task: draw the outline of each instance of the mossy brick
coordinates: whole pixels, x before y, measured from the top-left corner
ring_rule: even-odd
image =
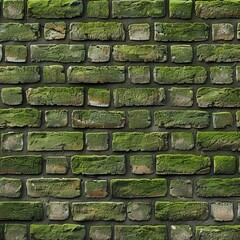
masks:
[[[239,127],[240,127],[240,111],[236,111],[235,115],[236,119],[236,126]]]
[[[0,174],[9,174],[13,175],[17,174],[25,174],[29,175],[34,174],[40,174],[42,171],[42,159],[41,155],[12,155],[14,156],[10,156],[0,157]]]
[[[141,239],[142,240],[150,240],[148,239],[155,240],[165,240],[167,236],[167,229],[166,225],[119,225],[115,225],[114,230],[115,228],[115,240],[128,239],[137,240]]]
[[[202,132],[197,132],[197,144],[199,148],[200,149],[204,151],[225,151],[223,150],[230,151],[240,151],[240,134],[239,132],[229,131],[204,131]]]
[[[155,22],[154,25],[154,37],[155,41],[173,41],[177,42],[179,41],[183,42],[202,41],[208,40],[209,36],[209,26],[205,23],[195,22],[191,23],[183,22],[165,23],[161,22]]]
[[[90,45],[88,49],[88,59],[89,61],[94,63],[107,62],[110,60],[110,46],[108,45]]]
[[[147,23],[140,23],[138,24],[132,24],[128,25],[129,36],[130,40],[137,41],[150,40],[150,25]]]
[[[43,82],[46,83],[65,83],[65,79],[64,68],[62,65],[52,65],[48,66],[43,66]]]
[[[47,209],[47,216],[49,220],[67,220],[69,216],[70,212],[69,207],[69,203],[67,202],[49,202],[46,207]]]
[[[197,96],[196,94],[197,99],[197,103],[199,107],[204,108],[210,107],[221,108],[227,107],[228,108],[235,108],[240,107],[240,101],[239,96],[240,92],[240,88],[234,87],[236,88],[218,88],[206,87],[202,87],[197,90]]]
[[[205,111],[193,110],[159,110],[154,112],[154,121],[155,125],[159,127],[170,128],[205,128],[209,126],[210,118],[210,117],[209,113]]]
[[[212,112],[213,124],[213,128],[225,128],[229,126],[233,126],[233,117],[231,113],[229,112],[214,112],[213,114]]]
[[[117,88],[113,90],[114,106],[118,108],[118,107],[122,107],[127,106],[125,107],[140,106],[158,106],[166,104],[164,103],[166,99],[165,89],[163,88]]]
[[[124,221],[126,217],[126,213],[125,204],[121,202],[75,202],[73,203],[72,204],[72,210],[73,220],[76,221],[90,221],[92,220],[97,221],[101,220],[102,221]]]
[[[160,154],[156,156],[156,173],[159,175],[174,175],[172,174],[181,175],[189,175],[204,174],[208,174],[210,171],[211,164],[210,157],[206,156],[197,155],[191,154]]]
[[[205,67],[199,66],[185,66],[181,67],[165,66],[154,67],[154,81],[158,83],[159,84],[201,84],[206,82],[207,78],[207,71]]]
[[[68,132],[64,131],[54,132],[47,132],[41,131],[43,132],[29,132],[28,135],[28,145],[27,147],[28,151],[64,151],[62,150],[69,151],[79,151],[83,149],[83,133],[81,132]]]
[[[214,220],[214,221],[221,222],[232,221],[234,217],[233,207],[233,203],[229,202],[214,202],[212,203],[211,204],[211,215]]]
[[[0,204],[0,220],[9,221],[36,221],[43,220],[43,207],[42,202],[38,201],[1,201]]]
[[[113,59],[118,62],[166,62],[167,60],[167,46],[165,45],[114,45],[113,47],[113,51],[112,56],[113,54]]]
[[[131,156],[130,157],[130,163],[131,171],[132,173],[137,175],[148,174],[152,174],[154,172],[153,159],[152,155],[133,155]]]
[[[240,235],[240,225],[236,225],[236,224],[234,225],[208,226],[196,226],[196,239],[198,240],[202,239],[217,240],[226,240],[224,239],[238,240]]]
[[[65,156],[49,156],[47,157],[46,158],[46,173],[49,174],[66,174],[68,170],[68,164],[67,160]]]
[[[88,104],[89,106],[100,107],[109,107],[111,99],[111,97],[110,90],[105,88],[89,88],[88,91]]]
[[[225,174],[230,175],[235,173],[236,172],[236,168],[237,164],[236,160],[234,156],[231,156],[217,155],[218,156],[214,156],[214,174]]]
[[[172,45],[171,48],[171,62],[176,63],[191,63],[193,59],[193,50],[191,45]]]
[[[240,23],[238,23],[237,28],[237,38],[239,41],[240,37]]]
[[[229,84],[233,83],[233,68],[230,66],[212,66],[214,67],[210,67],[210,79],[213,84]]]
[[[105,198],[108,194],[108,185],[107,180],[89,180],[85,181],[85,194],[86,198]]]
[[[195,202],[197,201],[192,202],[188,201],[180,202],[157,201],[155,204],[155,218],[161,221],[185,221],[200,220],[202,221],[207,219],[208,217],[208,203],[206,202]]]
[[[0,235],[1,239],[4,239],[4,235],[3,237],[4,233],[4,225],[2,224],[0,224]]]
[[[169,3],[169,16],[170,18],[179,19],[190,19],[192,16],[193,1],[191,0],[170,0]]]
[[[27,58],[27,47],[24,45],[6,45],[5,48],[5,61],[7,62],[11,62],[22,63],[26,62]]]
[[[0,23],[0,42],[14,41],[19,42],[17,41],[22,42],[35,41],[39,39],[40,35],[39,27],[39,23],[24,23],[10,22],[8,23]]]
[[[172,148],[176,150],[180,150],[184,151],[186,150],[190,150],[194,148],[194,136],[192,132],[172,132],[171,137],[171,142]]]
[[[236,82],[240,82],[240,66],[238,66],[240,65],[236,66],[236,72],[235,70],[236,76]]]
[[[150,220],[151,216],[151,203],[149,202],[137,202],[133,201],[135,202],[129,202],[127,206],[127,211],[128,219],[132,220],[133,221],[146,221]]]
[[[121,151],[125,152],[132,151],[156,151],[167,150],[168,146],[168,133],[164,132],[153,132],[149,133],[141,132],[114,132],[113,134],[112,147],[113,151]]]
[[[24,18],[24,0],[3,0],[3,17],[7,19],[10,19],[19,20]]]
[[[162,197],[166,196],[167,190],[167,184],[166,179],[161,178],[157,178],[147,179],[148,178],[140,179],[131,178],[129,179],[110,179],[112,197],[117,198],[124,198],[128,199],[137,198],[149,198]]]
[[[84,225],[68,224],[38,224],[31,224],[30,227],[30,234],[32,239],[41,240],[51,240],[55,239],[64,240],[85,240],[86,232],[85,227]]]
[[[17,132],[9,132],[5,133],[2,133],[1,138],[1,147],[3,151],[22,151],[23,149],[23,144],[24,146],[23,139],[23,133]]]
[[[36,110],[38,109],[28,108],[10,108],[6,109],[0,109],[0,128],[13,127],[40,127],[41,122],[41,111]]]
[[[193,90],[194,89],[190,88],[173,87],[169,89],[170,95],[170,102],[171,106],[182,107],[191,107],[193,104]]]
[[[1,93],[2,102],[7,105],[16,106],[22,104],[23,99],[22,88],[20,87],[12,87],[8,88],[2,88]]]
[[[129,79],[131,83],[136,84],[145,84],[150,83],[150,66],[129,66],[128,69],[128,79]]]
[[[3,46],[4,45],[0,44],[0,61],[4,60],[3,59]]]
[[[0,83],[3,84],[9,84],[36,83],[40,81],[39,67],[37,66],[1,66],[0,69]]]
[[[66,127],[68,124],[68,110],[46,110],[45,113],[45,122],[47,127],[51,127],[55,128],[60,127]]]
[[[125,34],[124,27],[123,23],[117,22],[98,22],[94,21],[96,22],[74,22],[70,24],[70,39],[73,40],[77,41],[82,40],[95,40],[104,41],[108,40],[115,41],[124,41],[125,39]]]
[[[79,197],[80,195],[80,179],[76,178],[61,178],[63,179],[55,178],[36,178],[32,179],[28,179],[26,183],[27,189],[27,195],[34,198],[43,197],[65,198],[72,198]]]
[[[39,44],[37,45],[32,45],[30,46],[31,54],[31,61],[34,62],[52,62],[71,63],[79,63],[84,61],[85,59],[85,48],[83,44]]]
[[[130,110],[132,111],[128,111],[128,115],[129,127],[131,129],[142,129],[150,127],[151,123],[151,119],[150,112],[149,110]]]
[[[44,26],[44,36],[45,40],[57,40],[64,39],[66,35],[66,23],[64,22],[46,22]]]
[[[135,18],[139,17],[140,18],[150,17],[155,18],[164,17],[165,15],[165,1],[163,0],[113,0],[112,3],[112,17],[115,18]]]
[[[93,66],[72,66],[68,68],[67,72],[68,82],[71,83],[89,83],[94,84],[101,83],[121,83],[125,81],[125,67],[123,66],[103,66],[99,67]]]
[[[74,110],[72,114],[72,127],[75,128],[123,128],[125,124],[125,115],[124,111],[118,111],[98,110]]]
[[[22,240],[27,240],[27,225],[21,224],[5,224],[4,231],[5,240],[11,240],[15,239]]]
[[[20,179],[6,178],[0,178],[0,197],[11,198],[19,198],[21,196],[22,192],[22,181]]]
[[[111,240],[112,234],[112,226],[107,226],[103,225],[105,226],[91,226],[90,229],[90,233],[89,231],[90,236],[90,240]]]
[[[215,62],[219,63],[224,62],[222,63],[235,62],[239,62],[240,60],[240,46],[237,44],[201,44],[197,46],[197,53],[198,61],[209,63],[210,62]]]
[[[170,181],[170,194],[172,197],[181,198],[192,198],[193,196],[193,184],[191,180],[189,179],[174,179]]]
[[[71,167],[73,174],[94,175],[121,175],[125,174],[126,171],[125,166],[125,159],[124,155],[76,155],[71,158]]]
[[[170,230],[170,232],[171,240],[180,240],[178,239],[184,240],[188,240],[192,238],[193,236],[193,231],[191,226],[189,225],[184,225],[180,224],[182,225],[171,225]]]
[[[229,41],[234,39],[234,26],[232,24],[228,23],[219,23],[217,24],[212,24],[212,37],[213,41],[218,41],[220,40]]]
[[[87,16],[91,18],[107,19],[109,17],[110,7],[109,0],[89,0],[87,4]]]
[[[29,88],[26,92],[27,101],[29,105],[38,106],[44,106],[42,105],[50,106],[54,105],[61,106],[82,106],[84,101],[84,91],[83,87],[39,87],[37,88]]]
[[[28,17],[31,18],[72,18],[81,16],[83,13],[83,1],[81,0],[56,0],[49,2],[49,0],[28,0],[28,6],[27,4],[28,12]]]
[[[86,133],[86,142],[87,150],[92,151],[103,151],[108,150],[109,146],[109,136],[108,132],[97,132],[93,133],[88,132],[90,133]]]

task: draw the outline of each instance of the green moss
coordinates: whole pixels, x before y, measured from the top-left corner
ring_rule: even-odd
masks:
[[[131,129],[139,129],[148,128],[151,124],[151,120],[150,111],[148,110],[131,110],[133,111],[128,111],[128,115],[129,127]]]
[[[110,90],[108,89],[90,88],[88,91],[88,105],[92,106],[101,107],[109,107],[110,103]]]
[[[9,240],[13,239],[26,240],[27,238],[27,225],[21,224],[5,224],[4,232],[5,238],[6,240],[10,239]]]
[[[107,196],[108,195],[107,188],[108,184],[107,180],[89,180],[85,181],[85,196],[88,198],[103,198]]]
[[[193,59],[193,50],[191,46],[192,45],[172,45],[171,48],[171,61],[174,63],[191,63]]]
[[[1,97],[4,104],[9,105],[13,105],[13,106],[22,104],[23,97],[22,92],[22,88],[20,87],[12,87],[10,88],[3,88],[1,91]]]
[[[128,68],[128,77],[131,83],[138,84],[145,84],[150,82],[150,67],[148,66],[131,66],[129,67]]]
[[[90,239],[93,240],[111,240],[112,232],[112,226],[91,226],[90,229]]]
[[[62,65],[53,65],[49,66],[43,66],[43,82],[46,83],[65,83],[65,79],[64,68]]]
[[[171,137],[172,148],[178,150],[189,150],[193,149],[194,145],[194,137],[192,132],[172,132]]]
[[[22,181],[20,179],[4,178],[0,178],[0,197],[13,198],[18,198],[20,197],[22,193],[21,194],[22,188]]]
[[[45,113],[45,118],[46,126],[49,127],[66,127],[68,124],[68,110],[46,110]]]
[[[152,155],[133,155],[131,156],[130,157],[130,164],[132,173],[137,174],[149,174],[153,173],[154,169],[153,164],[153,159]]]
[[[66,157],[62,156],[48,156],[46,159],[46,173],[49,174],[66,174],[68,170],[68,163]]]
[[[87,6],[87,13],[88,17],[98,18],[102,18],[105,19],[109,17],[109,10],[110,12],[109,5],[109,1],[107,0],[90,0],[92,1],[88,1]]]
[[[235,116],[236,114],[236,123],[237,127],[240,127],[240,111],[236,111]]]
[[[27,47],[24,45],[6,45],[5,48],[5,58],[6,62],[16,62],[21,63],[26,62],[27,58]]]
[[[214,156],[214,174],[234,174],[236,171],[236,160],[234,156]]]
[[[229,112],[215,112],[212,114],[213,118],[213,127],[216,128],[224,128],[228,126],[233,126],[233,117],[231,113]]]
[[[210,78],[212,83],[217,84],[229,84],[233,83],[233,68],[230,66],[212,66],[214,67],[210,67]]]
[[[9,19],[14,19],[16,20],[23,19],[24,15],[24,0],[3,0],[3,17]]]
[[[192,17],[192,13],[193,1],[191,0],[170,0],[169,7],[169,12],[170,18],[190,19]]]
[[[86,140],[87,150],[94,151],[103,151],[108,149],[108,146],[109,136],[107,132],[100,132],[96,133],[86,133]]]

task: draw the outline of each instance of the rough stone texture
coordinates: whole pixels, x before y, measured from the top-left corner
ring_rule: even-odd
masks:
[[[232,203],[224,202],[216,202],[211,204],[211,214],[215,221],[223,222],[228,221],[232,221],[234,217],[233,209],[233,205]]]

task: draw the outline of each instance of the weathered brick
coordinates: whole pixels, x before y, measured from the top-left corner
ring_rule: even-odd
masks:
[[[72,198],[80,196],[80,180],[77,178],[61,178],[63,179],[55,178],[37,178],[33,179],[28,179],[26,183],[27,189],[27,195],[34,198],[39,197],[46,197],[65,198]]]
[[[211,214],[215,221],[223,222],[228,221],[232,221],[234,217],[233,208],[233,204],[229,202],[215,202],[211,204]]]
[[[20,87],[13,87],[9,88],[2,88],[1,93],[2,102],[7,105],[11,105],[14,106],[22,104],[23,98],[22,92],[22,88]]]
[[[27,147],[28,151],[62,151],[64,150],[69,151],[73,150],[75,151],[79,151],[83,149],[83,133],[81,132],[45,132],[41,131],[43,132],[29,132],[28,135],[28,145]]]
[[[138,175],[145,174],[152,174],[154,170],[153,163],[153,159],[152,155],[132,155],[131,157],[130,155],[130,160],[131,172]]]
[[[62,127],[66,127],[68,124],[68,111],[66,110],[48,110],[46,111],[45,112],[45,122],[47,127],[55,127],[53,128]]]
[[[180,224],[182,225],[171,225],[170,229],[171,231],[171,240],[180,240],[178,239],[184,240],[188,240],[192,238],[193,237],[193,233],[192,228],[190,225],[184,225]]]
[[[113,135],[112,147],[113,151],[123,151],[127,152],[128,151],[152,151],[167,150],[168,146],[168,141],[167,136],[169,135],[165,132],[153,132],[149,133],[139,132],[114,132]]]
[[[109,17],[109,10],[110,12],[109,5],[109,1],[107,0],[89,0],[87,4],[87,15],[88,17],[97,18],[102,18],[104,19]]]
[[[27,58],[27,47],[24,45],[6,45],[5,48],[5,61],[7,62],[11,62],[22,63],[26,62]]]
[[[212,83],[217,84],[229,84],[233,83],[233,70],[231,66],[213,66],[215,67],[210,67],[210,78]]]
[[[5,240],[11,240],[15,239],[22,240],[27,240],[27,225],[21,224],[5,224],[4,231]]]
[[[193,59],[193,50],[191,45],[172,45],[171,48],[171,62],[176,63],[191,63]]]
[[[158,220],[165,221],[181,221],[202,220],[206,220],[208,217],[208,203],[206,202],[166,202],[168,201],[163,202],[157,201],[155,204],[155,216]]]
[[[193,1],[191,0],[170,0],[169,3],[169,17],[172,18],[189,19],[192,17],[192,13]]]
[[[233,126],[233,117],[231,113],[229,112],[215,112],[212,114],[213,120],[213,128],[226,128],[228,126]]]
[[[159,197],[163,197],[166,195],[167,191],[167,184],[166,179],[159,178],[151,179],[137,179],[131,178],[133,179],[111,179],[110,184],[111,182],[111,188],[112,196],[115,198],[148,198]]]
[[[22,181],[20,179],[4,178],[0,178],[0,197],[13,198],[17,198],[21,196],[22,188]]]
[[[193,184],[191,180],[187,179],[175,179],[170,181],[170,195],[174,197],[180,198],[184,197],[185,198],[192,198],[193,196]]]
[[[68,170],[68,164],[67,160],[65,156],[48,156],[46,159],[46,173],[49,174],[66,174]]]
[[[150,25],[146,23],[141,23],[143,24],[131,24],[128,26],[129,36],[130,40],[149,40],[150,38]]]
[[[24,0],[3,0],[3,17],[7,19],[11,19],[18,20],[23,19],[24,15]]]
[[[66,23],[64,22],[47,22],[49,23],[45,23],[44,28],[44,38],[47,40],[55,40],[64,39],[66,35]]]
[[[225,40],[233,40],[234,36],[234,26],[232,24],[228,23],[222,23],[218,24],[212,24],[212,37],[213,41]]]
[[[101,151],[108,150],[109,135],[108,132],[97,132],[95,133],[86,133],[86,140],[87,150],[94,151]]]
[[[132,111],[128,111],[128,115],[129,127],[131,129],[142,129],[150,127],[151,123],[151,119],[150,112],[149,110],[130,110]]]
[[[65,77],[64,70],[63,66],[59,65],[52,65],[50,66],[43,66],[43,82],[46,83],[65,83]]]
[[[73,203],[72,204],[72,208],[73,220],[76,221],[87,221],[92,220],[111,221],[109,220],[116,221],[124,221],[126,217],[126,213],[125,204],[121,202],[75,202]]]
[[[129,202],[127,206],[127,210],[128,218],[133,221],[144,221],[150,220],[151,216],[151,203],[149,202]]]
[[[29,88],[26,92],[27,101],[30,105],[37,106],[47,105],[49,106],[53,105],[64,106],[81,106],[83,105],[84,97],[84,89],[81,87],[39,87],[37,88]]]
[[[90,229],[90,239],[93,240],[111,240],[112,232],[112,226],[91,226]]]
[[[87,180],[89,181],[85,181],[85,196],[88,198],[105,198],[108,194],[107,184],[107,180]]]
[[[145,84],[150,82],[150,77],[151,79],[150,72],[150,67],[148,66],[132,66],[128,67],[128,77],[131,83],[136,84]]]
[[[194,136],[192,132],[172,132],[171,136],[171,140],[172,148],[178,150],[189,150],[193,149],[194,145]]]
[[[236,123],[237,127],[240,127],[240,111],[236,111],[235,115],[236,119]]]
[[[156,173],[160,175],[173,175],[171,174],[185,175],[202,174],[206,174],[210,172],[210,168],[211,164],[210,158],[198,155],[188,154],[161,154],[156,156]]]
[[[111,94],[109,89],[89,88],[88,91],[88,104],[89,106],[102,107],[109,107],[111,99]]]
[[[90,45],[88,49],[88,60],[91,62],[97,63],[102,62],[108,62],[110,59],[110,46],[108,45]]]
[[[230,156],[216,155],[218,156],[214,156],[214,174],[228,174],[230,175],[235,173],[236,171],[236,160],[234,156]]]
[[[47,215],[48,219],[53,220],[64,220],[68,219],[70,213],[69,208],[69,203],[67,202],[51,202],[47,204]]]
[[[85,155],[77,155],[72,157],[71,161],[71,165],[72,171],[74,174],[95,175],[102,175],[109,174],[113,175],[118,174],[125,174],[125,157],[122,155],[114,155],[110,156],[102,155],[95,155],[91,156]]]
[[[9,132],[7,133],[2,133],[1,138],[1,147],[3,151],[22,151],[23,149],[23,133],[15,132]]]

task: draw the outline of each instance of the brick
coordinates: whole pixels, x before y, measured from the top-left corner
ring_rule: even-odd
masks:
[[[127,199],[136,198],[148,198],[163,197],[166,195],[167,191],[166,179],[159,178],[149,179],[143,178],[145,179],[137,179],[131,178],[133,179],[111,179],[110,184],[111,182],[111,188],[112,196],[115,198],[129,198]]]
[[[85,194],[86,198],[105,198],[108,194],[107,184],[107,180],[87,180],[89,181],[85,181]]]
[[[153,163],[153,159],[152,155],[134,155],[130,156],[130,161],[131,171],[132,173],[137,175],[146,174],[152,174],[154,170]]]
[[[42,159],[41,155],[16,155],[14,156],[10,156],[0,157],[0,174],[12,174],[10,175],[17,174],[40,174],[42,171]]]
[[[60,65],[53,65],[49,66],[43,66],[43,82],[46,83],[65,83],[65,80],[64,67]]]
[[[229,41],[234,39],[234,26],[232,24],[228,23],[221,23],[219,24],[212,24],[212,37],[213,41],[217,41],[222,40]]]
[[[67,160],[65,156],[48,156],[46,159],[46,173],[49,174],[66,174],[68,170],[68,164]]]
[[[62,127],[66,127],[68,124],[68,111],[66,110],[48,110],[46,111],[45,112],[45,123],[47,127],[55,127],[53,128]]]
[[[130,110],[132,111],[128,111],[128,115],[129,127],[131,129],[142,129],[150,127],[151,123],[151,119],[150,112],[149,110]]]
[[[86,235],[85,225],[67,224],[40,224],[42,225],[35,224],[31,224],[30,227],[30,234],[32,239],[41,240],[49,240],[56,239],[58,238],[63,240],[67,239],[76,240],[84,240]]]
[[[28,151],[64,151],[62,150],[69,151],[73,150],[75,151],[79,151],[83,149],[83,133],[81,132],[45,132],[41,131],[43,132],[29,132],[28,135],[28,145],[27,147]]]
[[[87,15],[88,17],[104,19],[108,18],[109,16],[110,9],[109,2],[108,0],[89,0],[87,4]]]
[[[41,202],[35,201],[1,201],[0,204],[0,220],[9,221],[30,221],[35,220],[33,221],[38,221],[43,219],[43,207]]]
[[[154,81],[158,83],[159,84],[201,84],[206,82],[207,78],[207,73],[206,68],[199,66],[190,66],[178,67],[166,66],[162,66],[160,67],[155,67],[154,70]]]
[[[24,45],[6,45],[5,48],[5,61],[7,62],[11,62],[22,63],[26,62],[27,58],[27,47]]]
[[[37,45],[32,45],[30,46],[31,54],[31,61],[34,62],[52,62],[71,63],[79,63],[84,61],[85,59],[85,49],[83,44],[71,44],[73,45],[65,44],[41,44]]]
[[[238,23],[237,28],[237,39],[240,39],[240,23]]]
[[[211,204],[211,214],[215,221],[223,222],[228,221],[232,221],[234,217],[233,208],[233,204],[229,202],[215,202]]]
[[[113,50],[113,59],[118,62],[166,62],[167,60],[167,46],[165,45],[114,45]]]
[[[240,195],[239,187],[240,185],[240,178],[203,178],[196,181],[196,190],[197,196],[206,198],[211,197],[239,197]]]
[[[4,228],[4,230],[5,240],[19,239],[20,240],[27,240],[27,225],[21,224],[6,224]]]
[[[49,220],[64,220],[68,219],[70,213],[69,208],[69,203],[67,202],[51,202],[47,204],[47,216]]]
[[[171,48],[171,62],[176,63],[191,63],[193,59],[193,50],[191,45],[172,45]]]
[[[80,22],[74,22],[70,24],[70,39],[75,41],[82,40],[95,40],[104,41],[108,40],[115,41],[124,41],[125,39],[125,33],[124,28],[122,23],[118,22],[86,22],[88,23]]]
[[[3,84],[10,84],[29,83],[36,83],[40,81],[39,67],[37,66],[1,66],[0,69],[0,83]]]
[[[97,63],[102,62],[108,62],[110,59],[110,46],[108,45],[90,45],[88,49],[88,60],[91,62]]]
[[[149,40],[150,38],[150,25],[146,23],[141,23],[143,24],[131,24],[128,26],[129,36],[130,40],[139,41],[145,40]]]
[[[154,112],[154,119],[155,125],[159,127],[172,128],[205,128],[209,126],[210,118],[209,113],[205,111],[193,110],[159,110]]]
[[[27,101],[30,105],[37,106],[41,106],[45,105],[50,106],[54,105],[61,106],[81,106],[83,105],[84,97],[84,92],[82,87],[40,87],[36,88],[30,88],[26,91]]]
[[[41,112],[35,109],[31,108],[9,108],[7,109],[0,109],[0,128],[13,127],[39,127],[41,123],[40,124]]]
[[[3,17],[7,19],[11,19],[18,20],[23,19],[24,15],[24,0],[3,0]]]
[[[28,0],[28,17],[33,18],[72,18],[81,16],[83,13],[83,4],[82,0],[55,0],[54,2],[50,2],[47,0],[40,0],[42,1],[36,0]]]
[[[72,66],[68,68],[67,72],[68,82],[71,83],[89,83],[93,84],[102,83],[121,83],[125,81],[125,67],[123,66],[104,66],[100,67],[90,66]]]
[[[193,184],[191,180],[187,179],[177,179],[175,180],[171,180],[170,183],[170,195],[177,198],[192,198],[193,196]]]
[[[167,133],[165,132],[153,132],[149,133],[139,132],[115,132],[113,134],[112,147],[113,151],[126,151],[124,152],[132,151],[152,151],[167,150],[168,146]]]
[[[177,240],[179,239],[184,240],[188,240],[192,238],[193,237],[193,233],[192,229],[190,225],[171,225],[170,229],[171,231],[171,240]]]
[[[128,79],[129,79],[131,83],[136,84],[145,84],[150,82],[150,77],[151,79],[150,72],[150,67],[148,66],[131,66],[129,67],[128,68]]]
[[[117,111],[97,110],[74,110],[72,114],[72,124],[73,128],[123,128],[125,124],[125,113],[122,111]]]
[[[2,102],[7,105],[16,106],[22,104],[23,98],[22,92],[22,88],[20,87],[12,87],[10,88],[2,88],[1,93]]]
[[[111,94],[109,89],[89,88],[88,91],[88,104],[89,106],[100,107],[109,107],[111,99]]]
[[[128,107],[135,106],[155,106],[164,105],[164,101],[166,100],[165,90],[162,88],[118,88],[113,90],[114,106],[118,108],[118,107],[122,107],[124,106]]]
[[[8,23],[0,23],[0,42],[14,41],[21,42],[34,41],[38,40],[40,35],[39,28],[39,23],[24,23],[10,22]]]
[[[27,189],[27,195],[34,198],[43,197],[66,198],[72,198],[79,197],[80,195],[80,180],[76,178],[61,178],[63,179],[55,178],[35,178],[33,179],[28,179],[26,183]]]
[[[171,136],[171,140],[172,148],[178,150],[190,150],[194,148],[194,137],[192,132],[172,132]]]
[[[207,24],[198,22],[191,23],[181,22],[169,23],[155,22],[154,25],[154,37],[155,41],[182,41],[186,42],[199,41],[203,41],[208,40],[209,36],[209,27]]]
[[[236,160],[234,156],[230,156],[216,155],[218,156],[214,156],[214,174],[226,174],[228,175],[235,174],[236,170]]]
[[[204,202],[166,202],[168,201],[163,202],[157,201],[155,204],[155,216],[158,220],[163,221],[181,221],[202,220],[206,220],[208,217],[208,203]]]
[[[233,71],[232,67],[228,66],[224,66],[218,67],[220,66],[213,66],[215,67],[210,67],[210,78],[212,83],[217,84],[229,84],[233,83]]]
[[[229,112],[215,112],[212,114],[213,120],[213,127],[216,128],[226,128],[228,126],[233,126],[233,117],[231,113]]]
[[[151,204],[148,202],[129,202],[127,206],[127,210],[128,218],[133,221],[146,221],[150,220],[151,216]]]
[[[22,151],[23,149],[23,133],[11,132],[7,132],[9,133],[2,133],[1,138],[1,147],[3,151]]]
[[[211,162],[209,157],[199,156],[201,155],[185,154],[161,154],[156,156],[156,173],[160,175],[170,175],[174,174],[181,175],[205,174],[209,173],[210,171]]]
[[[22,181],[20,179],[4,178],[0,178],[0,197],[11,198],[19,198],[21,196],[22,186]]]
[[[149,17],[164,17],[165,15],[165,2],[162,0],[113,0],[112,3],[112,14],[113,18],[129,18],[142,17],[140,18]]]
[[[92,151],[103,151],[108,150],[109,146],[108,141],[109,143],[109,136],[107,132],[98,132],[94,133],[86,133],[86,142],[87,150]]]
[[[122,155],[114,155],[110,156],[104,155],[95,155],[91,156],[85,155],[76,155],[72,157],[71,161],[71,165],[72,171],[74,174],[95,175],[105,175],[107,174],[112,175],[121,174],[125,174],[125,157]]]
[[[191,0],[170,0],[169,3],[169,17],[171,18],[186,19],[190,19],[192,17],[192,13],[193,1]]]
[[[128,239],[126,238],[131,237],[132,240],[137,240],[142,238],[144,240],[150,239],[153,240],[164,240],[167,236],[167,230],[166,225],[147,225],[143,226],[137,225],[127,225],[129,226],[123,225],[116,225],[115,228],[115,240]]]
[[[87,221],[91,220],[98,221],[98,220],[105,221],[111,221],[109,220],[116,221],[124,221],[126,217],[126,215],[125,204],[121,202],[76,202],[72,203],[72,208],[73,220],[76,221]]]
[[[112,232],[112,227],[110,226],[91,226],[90,229],[90,239],[93,240],[111,240]]]
[[[45,40],[55,40],[64,39],[66,35],[66,23],[64,22],[46,22],[44,26],[44,36]]]

